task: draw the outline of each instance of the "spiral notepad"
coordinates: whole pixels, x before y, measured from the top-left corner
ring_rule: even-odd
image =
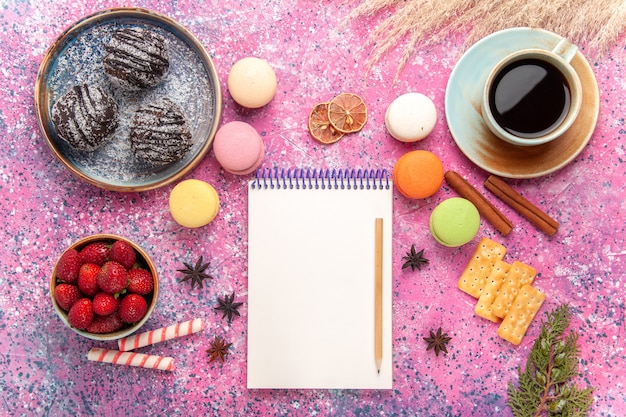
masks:
[[[392,385],[391,295],[392,277],[392,181],[387,170],[286,169],[259,170],[248,186],[249,207],[248,266],[248,388],[321,388],[390,389]],[[375,347],[375,239],[375,219],[382,219],[382,360],[377,365]]]

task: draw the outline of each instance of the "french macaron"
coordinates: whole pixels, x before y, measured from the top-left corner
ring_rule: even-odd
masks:
[[[275,71],[268,62],[262,59],[254,57],[246,57],[236,62],[231,68],[229,72],[227,81],[228,89],[233,100],[242,106],[248,108],[259,108],[266,105],[272,100],[276,93],[277,87],[277,79]]]
[[[239,121],[232,121],[221,126],[216,133],[213,143],[213,150],[216,158],[220,165],[227,171],[236,175],[246,175],[252,173],[259,167],[263,160],[265,152],[265,147],[261,137],[254,127],[247,123]]]
[[[210,223],[217,216],[220,205],[220,200],[217,192],[214,187],[205,181],[194,179],[190,179],[179,182],[172,190],[169,199],[169,208],[172,216],[177,223],[184,227],[191,228],[196,228],[204,226]]]
[[[436,107],[430,98],[420,93],[412,92],[397,97],[388,107],[385,116],[385,123],[387,130],[392,137],[402,142],[414,142],[422,140],[430,134],[436,125],[437,117]]]
[[[453,197],[445,200],[438,204],[431,214],[429,224],[431,233],[435,240],[445,246],[456,247],[463,245],[471,241],[476,235],[479,229],[480,223],[480,216],[478,211],[474,204],[465,198]]]
[[[440,188],[444,178],[444,170],[442,162],[434,153],[424,150],[415,150],[406,153],[399,158],[394,167],[393,173],[394,183],[399,192],[408,198],[415,199],[421,199],[429,197],[436,193]]]

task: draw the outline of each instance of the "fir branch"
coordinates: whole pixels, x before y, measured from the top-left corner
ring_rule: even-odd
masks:
[[[593,389],[589,387],[580,389],[571,383],[572,379],[578,376],[578,357],[580,353],[577,343],[579,334],[573,330],[564,335],[569,326],[571,317],[571,308],[565,304],[548,313],[547,321],[543,322],[541,330],[531,350],[525,369],[519,368],[519,378],[517,386],[510,382],[507,391],[508,396],[507,403],[516,417],[565,416],[583,417],[587,415],[593,401],[592,393]]]

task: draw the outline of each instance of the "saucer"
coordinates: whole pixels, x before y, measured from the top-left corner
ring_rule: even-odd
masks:
[[[170,183],[191,171],[209,151],[221,117],[222,101],[218,74],[210,57],[200,42],[186,29],[174,20],[149,10],[134,8],[116,8],[102,11],[86,17],[75,23],[59,36],[50,47],[42,61],[35,86],[35,98],[39,124],[49,147],[54,155],[72,174],[93,185],[109,190],[130,192],[154,189]],[[105,42],[115,30],[127,27],[139,27],[148,28],[160,34],[165,38],[170,56],[170,68],[168,74],[160,85],[138,92],[124,91],[113,86],[104,72],[102,65]],[[119,126],[109,141],[93,152],[85,152],[76,150],[58,136],[51,119],[51,110],[54,103],[76,84],[89,83],[101,87],[115,99],[120,110]],[[143,104],[157,100],[162,97],[166,97],[177,103],[183,110],[192,135],[192,147],[183,158],[163,167],[155,167],[135,158],[130,145],[129,130],[134,112]]]
[[[582,106],[579,115],[568,131],[558,138],[548,143],[536,146],[522,147],[509,144],[497,138],[488,128],[482,119],[481,106],[482,92],[491,68],[507,55],[517,50],[527,48],[542,48],[551,50],[563,37],[545,30],[526,28],[513,28],[496,32],[482,39],[468,49],[458,62],[452,72],[446,88],[445,101],[445,111],[449,129],[457,145],[465,156],[478,166],[490,173],[507,178],[531,178],[543,176],[559,170],[573,160],[583,149],[591,138],[598,119],[600,102],[597,82],[590,64],[579,50],[571,62],[580,79],[583,92]]]

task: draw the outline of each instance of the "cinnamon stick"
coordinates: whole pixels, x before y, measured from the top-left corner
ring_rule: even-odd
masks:
[[[503,214],[477,190],[459,174],[453,171],[447,171],[444,176],[447,183],[462,197],[472,202],[476,207],[481,215],[497,229],[501,234],[505,236],[509,234],[513,227],[513,223]]]
[[[491,174],[484,183],[484,186],[494,194],[540,229],[541,231],[550,236],[554,235],[558,229],[559,223],[547,214],[521,195],[501,179]]]

